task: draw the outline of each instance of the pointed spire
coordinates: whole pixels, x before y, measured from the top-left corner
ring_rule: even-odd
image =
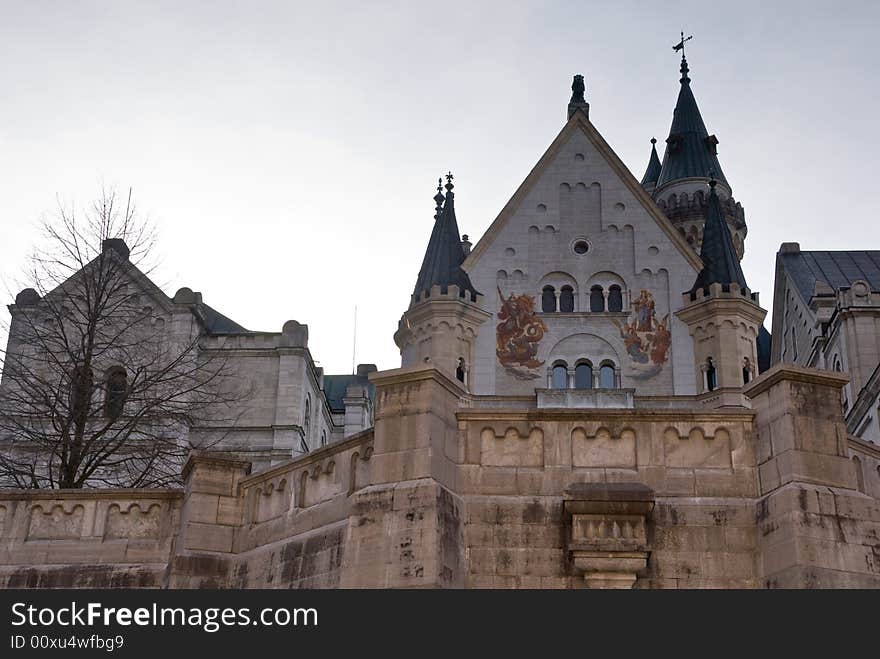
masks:
[[[434,226],[418,276],[412,298],[411,305],[415,303],[419,296],[429,294],[432,286],[440,286],[442,293],[446,293],[449,285],[458,285],[461,295],[474,300],[477,294],[467,274],[461,267],[465,257],[454,208],[453,176],[451,172],[447,176],[445,202],[441,208],[440,204],[444,201],[444,196],[441,192],[442,178],[438,182],[438,189],[434,199],[437,205]]]
[[[641,184],[644,187],[653,189],[657,182],[661,172],[661,164],[656,149],[656,138],[651,137],[651,142],[652,146],[648,166],[642,179]]]
[[[714,171],[718,181],[729,190],[729,185],[723,174],[716,154],[718,141],[714,135],[709,136],[691,88],[687,61],[682,53],[680,88],[662,164],[661,172],[657,182],[658,189],[666,185],[682,179],[706,177],[710,170]]]
[[[580,109],[588,118],[589,114],[589,104],[585,99],[585,90],[584,75],[578,74],[573,76],[573,81],[571,87],[572,91],[572,95],[568,105],[568,120]]]
[[[727,224],[723,217],[720,200],[716,191],[717,180],[712,176],[709,181],[710,191],[707,206],[707,215],[704,226],[700,256],[704,264],[690,292],[693,293],[716,283],[726,287],[736,282],[741,288],[748,288],[746,283]]]

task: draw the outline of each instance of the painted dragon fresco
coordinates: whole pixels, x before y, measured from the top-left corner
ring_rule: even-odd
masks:
[[[501,308],[498,314],[499,321],[496,331],[496,353],[499,361],[511,375],[519,379],[534,379],[541,376],[536,370],[545,363],[537,359],[538,345],[547,330],[546,324],[536,315],[534,297],[524,294],[517,295],[511,294],[506,300],[499,287],[498,292],[501,303]]]

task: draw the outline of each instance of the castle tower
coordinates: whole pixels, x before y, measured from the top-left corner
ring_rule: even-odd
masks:
[[[457,223],[454,206],[453,177],[450,172],[447,177],[445,198],[439,181],[436,197],[435,223],[411,299],[409,309],[403,314],[394,338],[400,350],[403,367],[419,364],[430,364],[469,386],[470,372],[474,359],[474,346],[477,328],[492,315],[480,307],[482,295],[477,292],[461,265],[466,257]]]
[[[698,397],[705,407],[749,406],[742,394],[742,387],[757,376],[758,355],[757,350],[758,337],[766,311],[759,306],[758,294],[748,289],[732,240],[730,231],[724,220],[722,203],[717,190],[720,183],[712,178],[706,204],[705,227],[700,255],[704,265],[690,291],[684,293],[684,305],[676,314],[688,327],[692,337],[696,368]]]
[[[717,191],[723,216],[733,234],[733,242],[738,259],[744,255],[744,242],[747,232],[743,208],[732,196],[732,189],[722,171],[717,155],[718,138],[708,133],[691,88],[688,63],[682,53],[680,89],[659,173],[652,182],[653,160],[657,154],[653,153],[642,185],[652,196],[673,224],[685,237],[695,251],[699,251],[702,243],[707,206],[705,191],[705,181],[712,171],[717,179]]]

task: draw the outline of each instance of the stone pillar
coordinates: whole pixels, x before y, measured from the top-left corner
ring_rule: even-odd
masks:
[[[464,552],[464,505],[453,492],[458,454],[458,428],[456,413],[460,398],[466,393],[461,383],[432,367],[416,366],[371,374],[370,380],[376,387],[375,425],[370,484],[353,494],[340,585],[349,588],[430,587],[463,587],[466,568]]]
[[[238,482],[250,473],[250,463],[224,457],[209,452],[193,451],[184,467],[185,491],[180,524],[180,531],[169,567],[168,588],[211,588],[226,587],[229,574],[230,560],[235,551],[235,539],[243,519],[243,502],[238,493]]]
[[[880,535],[880,501],[858,492],[855,468],[848,456],[848,439],[840,402],[840,389],[848,382],[848,375],[779,363],[745,387],[744,391],[756,413],[755,424],[759,486],[756,516],[759,534],[759,571],[766,587],[803,588],[880,587],[880,562],[877,540]]]
[[[631,589],[635,584],[639,572],[645,570],[649,554],[646,525],[654,506],[653,490],[640,483],[576,483],[566,490],[563,508],[567,526],[567,547],[574,570],[583,576],[586,586],[592,589]]]

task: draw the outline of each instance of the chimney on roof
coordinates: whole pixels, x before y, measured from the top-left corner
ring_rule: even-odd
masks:
[[[787,242],[780,245],[779,253],[795,253],[795,254],[800,252],[800,247],[799,243],[795,242]]]
[[[123,239],[117,238],[109,238],[102,241],[102,252],[106,253],[110,250],[115,251],[118,255],[127,260],[130,254],[130,250]]]

